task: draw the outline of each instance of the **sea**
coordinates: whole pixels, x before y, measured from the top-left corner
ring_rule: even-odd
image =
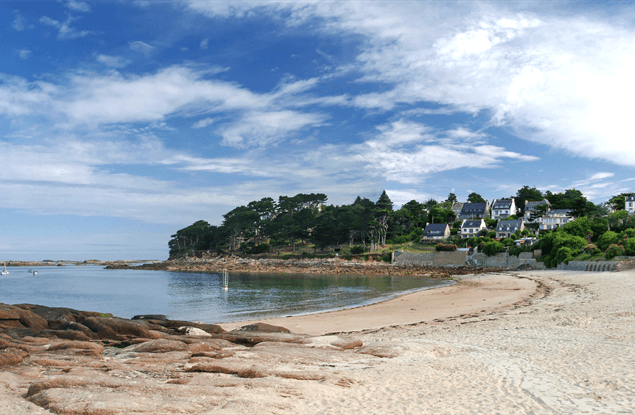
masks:
[[[219,323],[307,314],[354,307],[380,302],[404,294],[451,284],[451,281],[419,277],[399,276],[327,275],[297,274],[229,274],[228,290],[222,289],[222,276],[217,273],[193,273],[140,270],[108,270],[101,266],[71,266],[35,267],[39,275],[34,275],[25,267],[8,267],[9,274],[0,276],[0,302],[7,304],[37,304],[52,307],[65,307],[79,310],[111,313],[117,317],[130,318],[136,315],[149,314],[165,314],[169,319]]]

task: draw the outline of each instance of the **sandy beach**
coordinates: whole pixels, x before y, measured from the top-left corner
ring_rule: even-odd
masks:
[[[294,343],[264,342],[252,347],[239,346],[223,347],[224,357],[210,358],[182,351],[150,356],[130,350],[106,350],[96,357],[67,357],[63,362],[32,358],[17,366],[5,367],[0,372],[0,414],[62,413],[66,414],[181,413],[204,414],[340,414],[344,413],[391,414],[520,414],[635,413],[635,306],[635,272],[601,273],[550,271],[530,271],[495,274],[461,276],[457,285],[406,295],[386,302],[348,310],[265,321],[310,336]],[[247,323],[223,324],[227,331]],[[263,375],[244,376],[244,367]]]

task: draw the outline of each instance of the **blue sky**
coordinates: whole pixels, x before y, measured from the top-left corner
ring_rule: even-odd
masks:
[[[524,184],[555,192],[575,187],[597,204],[635,186],[635,142],[631,125],[635,87],[635,4],[628,2],[327,2],[111,1],[65,1],[0,2],[0,259],[165,259],[168,239],[175,231],[200,219],[219,225],[223,214],[236,206],[265,197],[321,192],[334,204],[350,204],[358,194],[376,201],[384,188],[395,203],[445,199],[451,191],[464,201],[473,190],[490,200],[515,194]]]

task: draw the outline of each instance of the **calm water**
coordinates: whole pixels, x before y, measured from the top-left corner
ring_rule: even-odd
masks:
[[[108,270],[95,266],[67,266],[63,267],[37,267],[39,275],[34,276],[23,267],[8,267],[10,275],[0,276],[0,302],[8,304],[28,303],[112,313],[116,316],[128,318],[138,314],[165,314],[171,319],[193,320],[218,323],[250,319],[301,314],[357,306],[387,299],[403,293],[449,284],[445,281],[411,277],[332,276],[293,274],[259,275],[229,274],[229,291],[224,291],[221,286],[221,275],[212,273],[184,273],[161,271]]]

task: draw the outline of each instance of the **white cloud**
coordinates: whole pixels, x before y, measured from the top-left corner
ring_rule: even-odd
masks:
[[[25,21],[24,17],[20,15],[16,10],[15,12],[15,16],[12,24],[12,28],[17,31],[21,31],[25,29]]]
[[[153,52],[156,48],[144,42],[140,41],[133,41],[129,42],[129,47],[133,50],[137,52],[141,53],[145,55],[148,55]]]
[[[260,15],[285,16],[289,25],[296,26],[315,18],[310,25],[334,35],[357,34],[363,41],[354,65],[364,74],[358,81],[392,85],[386,92],[373,92],[355,96],[351,102],[358,107],[388,111],[401,104],[437,103],[449,109],[477,114],[485,110],[492,115],[492,123],[511,128],[521,137],[584,157],[601,159],[629,166],[635,166],[635,147],[630,124],[630,97],[635,95],[635,84],[632,80],[632,69],[635,65],[635,30],[629,25],[590,11],[573,14],[560,12],[558,4],[496,3],[462,3],[459,9],[454,3],[432,2],[324,2],[318,3],[264,2],[207,2],[191,1],[187,7],[214,18],[255,18]]]
[[[90,6],[86,3],[80,1],[70,0],[64,5],[68,8],[74,11],[83,12],[90,12],[91,10]]]
[[[21,49],[23,50],[18,50],[17,52],[20,58],[24,60],[29,58],[28,57],[30,56],[31,52],[30,50],[26,49]]]
[[[208,126],[214,123],[217,120],[214,118],[206,118],[198,121],[192,125],[192,128],[203,128]]]
[[[200,44],[200,49],[205,50],[208,48],[209,39],[207,38],[206,38],[202,40]]]
[[[128,65],[132,62],[120,56],[110,56],[101,54],[96,57],[97,61],[106,65],[113,68],[121,68]]]
[[[69,25],[73,22],[79,19],[75,18],[69,15],[66,21],[62,22],[53,19],[46,16],[42,16],[39,21],[43,24],[58,29],[58,33],[57,40],[65,40],[74,39],[86,36],[95,33],[92,31],[83,30],[79,31]]]

